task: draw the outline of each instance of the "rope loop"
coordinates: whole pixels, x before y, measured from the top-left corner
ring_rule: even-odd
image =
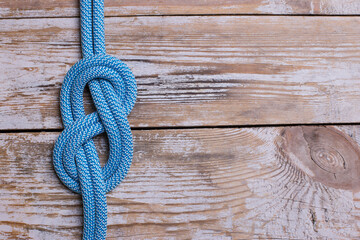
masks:
[[[75,192],[80,193],[80,187],[75,160],[75,156],[79,148],[90,141],[95,136],[105,131],[109,139],[110,151],[108,162],[102,169],[102,175],[105,182],[106,192],[111,190],[124,178],[131,163],[132,155],[132,138],[127,116],[132,109],[136,99],[136,83],[133,75],[130,69],[122,62],[116,58],[108,55],[95,55],[83,59],[76,63],[66,75],[61,91],[60,104],[63,122],[65,126],[65,130],[60,136],[55,148],[55,153],[63,153],[61,154],[54,154],[54,159],[55,169],[59,177],[66,186]],[[86,116],[83,104],[83,91],[88,82],[90,89],[97,111]]]
[[[87,229],[90,229],[88,235],[93,236],[101,232],[98,228],[103,227],[106,235],[106,199],[105,193],[110,191],[114,188],[124,179],[131,165],[133,151],[132,134],[127,118],[135,103],[137,90],[135,79],[130,69],[121,61],[114,57],[104,54],[96,54],[82,59],[73,66],[66,75],[61,91],[60,104],[62,118],[65,128],[56,142],[53,157],[55,170],[61,181],[72,191],[82,194],[84,205],[84,240]],[[92,138],[103,132],[107,133],[110,148],[108,160],[104,167],[100,166],[99,158]],[[83,93],[87,83],[97,111],[86,116],[83,103]],[[98,221],[105,221],[97,227],[93,224]],[[101,235],[90,239],[104,239]]]

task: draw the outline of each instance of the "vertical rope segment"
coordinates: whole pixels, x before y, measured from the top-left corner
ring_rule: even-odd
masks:
[[[107,212],[106,193],[115,188],[125,177],[130,167],[133,155],[133,144],[131,131],[127,117],[134,105],[137,93],[136,81],[131,71],[123,62],[116,58],[106,54],[105,45],[104,18],[104,0],[80,0],[81,33],[82,59],[73,66],[66,75],[61,89],[60,102],[61,113],[64,129],[55,143],[53,155],[53,162],[56,173],[65,186],[75,192],[81,194],[83,202],[84,225],[83,230],[83,239],[88,240],[94,239],[98,240],[105,239],[107,226]],[[92,138],[106,131],[109,142],[109,154],[107,163],[101,167],[97,151]],[[90,114],[85,114],[83,102],[83,94],[86,84],[89,87],[96,111]]]

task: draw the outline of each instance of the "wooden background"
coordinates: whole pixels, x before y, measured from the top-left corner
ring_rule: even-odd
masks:
[[[360,80],[360,0],[131,0],[105,0],[107,52],[118,57],[128,64],[136,76],[138,84],[138,100],[129,118],[134,134],[134,160],[127,178],[115,190],[108,194],[108,239],[274,239],[280,238],[303,239],[354,239],[360,237]],[[62,129],[59,108],[59,94],[64,75],[80,57],[78,2],[74,0],[46,0],[10,1],[0,0],[0,239],[80,239],[82,230],[82,210],[80,196],[73,193],[60,183],[52,168],[52,153],[54,142]],[[104,135],[95,138],[102,161],[106,161],[107,143]],[[86,91],[85,101],[88,111],[92,110],[91,98]]]

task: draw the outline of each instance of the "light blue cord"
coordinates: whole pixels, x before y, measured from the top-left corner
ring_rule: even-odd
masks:
[[[105,239],[107,226],[107,212],[106,193],[115,188],[125,177],[130,167],[133,155],[133,146],[131,130],[127,118],[135,103],[137,92],[136,81],[131,71],[123,62],[112,56],[106,55],[104,25],[104,5],[103,0],[80,0],[81,32],[81,41],[83,58],[72,67],[66,75],[61,89],[60,104],[62,118],[65,129],[60,135],[55,144],[53,155],[54,168],[61,181],[71,190],[82,195],[84,214],[84,222],[83,239],[94,239],[98,240]],[[106,131],[110,147],[108,160],[104,167],[100,166],[99,158],[92,138]],[[85,84],[89,85],[91,95],[97,111],[85,116],[83,102],[83,93]]]

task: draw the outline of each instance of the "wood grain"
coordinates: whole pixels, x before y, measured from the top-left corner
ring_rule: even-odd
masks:
[[[360,126],[321,127],[299,126],[300,127],[203,129],[156,130],[134,131],[135,152],[133,164],[125,181],[108,195],[109,212],[108,239],[204,239],[279,238],[308,239],[312,238],[353,239],[359,236],[360,196],[359,187],[360,173]],[[0,134],[0,238],[7,239],[79,239],[81,234],[82,217],[80,197],[66,189],[59,181],[53,170],[51,159],[53,144],[59,133],[44,132],[40,133],[14,133]],[[97,137],[96,144],[103,160],[107,153],[107,144],[103,137]],[[323,142],[330,141],[341,158],[336,158],[333,149]],[[336,171],[336,175],[324,181],[324,177],[328,177],[329,171]],[[314,160],[313,151],[323,156]],[[304,150],[301,155],[293,146]]]
[[[118,57],[128,64],[136,76],[138,84],[138,100],[129,118],[133,130],[135,147],[133,164],[125,181],[108,195],[108,239],[358,239],[360,234],[360,125],[319,126],[318,123],[358,123],[360,108],[360,15],[360,1],[356,0],[153,0],[105,0],[107,53]],[[65,74],[80,57],[78,0],[48,0],[8,1],[0,0],[0,229],[0,239],[80,239],[82,231],[82,208],[80,196],[71,192],[62,185],[54,172],[51,160],[54,143],[62,127],[59,109],[59,92]],[[108,146],[105,135],[94,138],[103,164],[106,160]],[[233,126],[299,124],[318,124],[287,127],[248,127],[237,128]],[[87,113],[93,110],[90,94],[85,88],[84,99]],[[207,128],[180,128],[186,126]]]
[[[128,64],[136,76],[138,84],[138,99],[130,118],[130,124],[134,127],[201,126],[313,123],[342,123],[359,122],[360,102],[360,48],[358,37],[360,30],[360,17],[327,17],[263,16],[259,17],[219,16],[167,17],[146,17],[106,18],[106,36],[108,53],[117,56]],[[0,74],[0,129],[60,129],[59,94],[64,75],[80,57],[78,18],[60,19],[39,19],[1,20]],[[91,102],[87,95],[85,103],[88,107]]]
[[[357,0],[259,0],[199,0],[195,1],[191,0],[154,0],[150,1],[146,0],[105,0],[105,16],[112,16],[141,15],[171,15],[175,14],[179,15],[204,14],[288,14],[335,15],[356,15],[360,14],[360,2]],[[25,1],[13,0],[12,1],[0,0],[0,18],[64,17],[79,16],[79,11],[78,0],[62,0],[61,2],[54,0],[29,0]]]

